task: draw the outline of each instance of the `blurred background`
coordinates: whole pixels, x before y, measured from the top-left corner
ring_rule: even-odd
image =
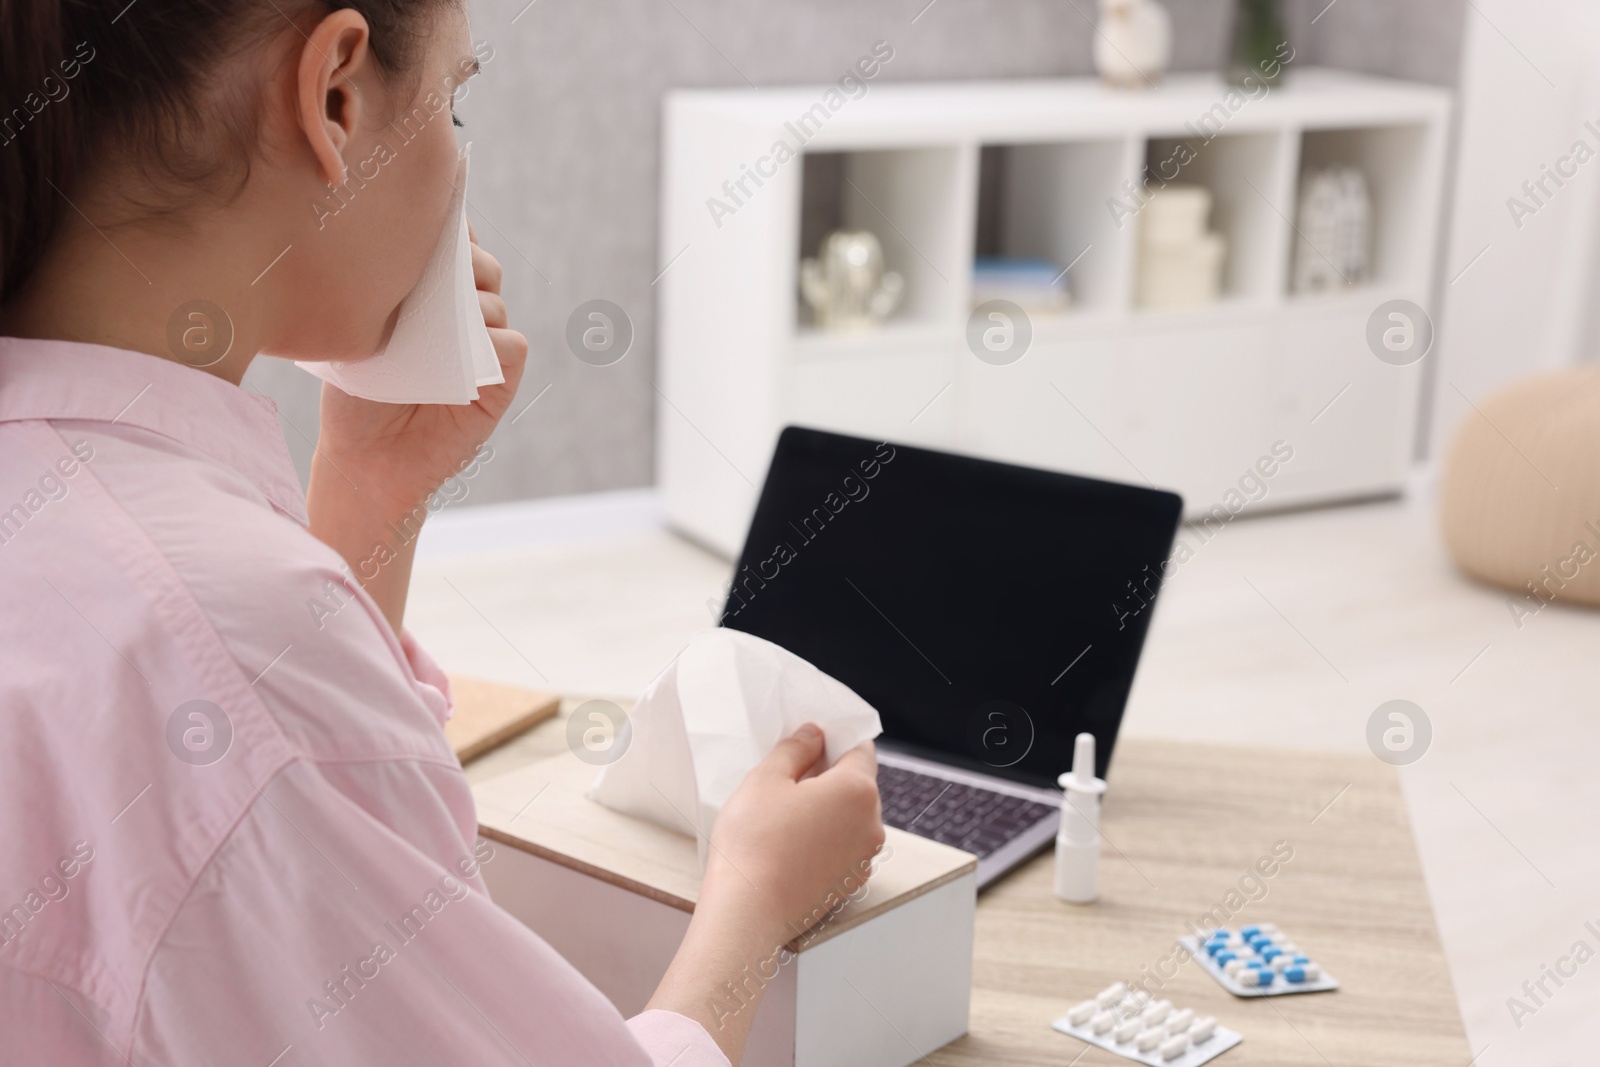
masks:
[[[894,58],[875,79],[879,83],[1092,76],[1095,0],[982,3],[941,0],[912,23],[923,3],[708,4],[694,1],[567,4],[475,1],[469,5],[475,39],[488,42],[496,52],[457,106],[475,153],[471,199],[475,226],[505,268],[505,297],[532,346],[527,397],[550,384],[538,414],[501,428],[494,439],[497,458],[473,484],[474,503],[644,486],[654,482],[655,374],[659,236],[663,93],[685,87],[765,88],[833,82],[879,39],[894,46]],[[1282,17],[1302,62],[1456,87],[1468,10],[1460,0],[1341,0],[1313,25],[1323,3],[1286,2]],[[1172,0],[1173,71],[1220,72],[1230,55],[1235,0]],[[599,297],[625,308],[636,329],[634,347],[621,363],[602,372],[573,360],[562,338],[566,320],[576,306]],[[287,431],[297,462],[306,472],[315,434],[316,382],[293,368],[262,361],[255,373],[257,387],[275,398],[302,433]]]

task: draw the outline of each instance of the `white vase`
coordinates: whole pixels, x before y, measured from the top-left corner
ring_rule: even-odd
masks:
[[[1169,13],[1157,0],[1100,0],[1100,18],[1092,52],[1096,69],[1105,83],[1121,88],[1143,88],[1158,84],[1171,59],[1171,25]]]

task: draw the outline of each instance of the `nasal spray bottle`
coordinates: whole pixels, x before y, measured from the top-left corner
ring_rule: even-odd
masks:
[[[1060,826],[1056,842],[1055,893],[1060,899],[1074,903],[1090,903],[1097,897],[1098,831],[1101,797],[1107,787],[1105,781],[1095,777],[1095,737],[1086,731],[1076,736],[1072,770],[1059,776],[1058,784],[1064,790]]]

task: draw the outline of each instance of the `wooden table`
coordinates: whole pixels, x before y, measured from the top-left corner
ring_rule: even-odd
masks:
[[[1157,968],[1187,924],[1220,905],[1242,904],[1232,922],[1274,921],[1343,983],[1340,991],[1247,1000],[1229,995],[1193,962],[1180,966],[1159,993],[1243,1033],[1245,1041],[1216,1062],[1222,1067],[1464,1067],[1471,1059],[1395,773],[1371,756],[1216,746],[1126,738],[1117,745],[1104,812],[1099,902],[1073,906],[1052,897],[1052,857],[1046,852],[988,889],[979,897],[970,1033],[940,1050],[922,1050],[933,1065],[1089,1067],[1132,1063],[1049,1029],[1050,1020],[1117,979],[1131,980]],[[564,747],[564,716],[546,723],[468,768],[473,780],[488,778]],[[1239,883],[1281,840],[1294,852],[1271,878],[1245,883],[1257,900],[1246,900]]]

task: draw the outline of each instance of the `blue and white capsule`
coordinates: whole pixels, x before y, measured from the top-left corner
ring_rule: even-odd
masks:
[[[1228,935],[1226,936],[1213,936],[1205,940],[1201,944],[1204,951],[1211,955],[1226,949],[1239,947],[1245,944],[1245,940],[1237,935]]]
[[[1316,980],[1321,974],[1319,966],[1315,963],[1307,962],[1289,967],[1282,972],[1286,981],[1292,983],[1302,983]]]
[[[1251,968],[1247,967],[1234,976],[1241,985],[1263,987],[1271,985],[1277,973],[1264,967]]]

